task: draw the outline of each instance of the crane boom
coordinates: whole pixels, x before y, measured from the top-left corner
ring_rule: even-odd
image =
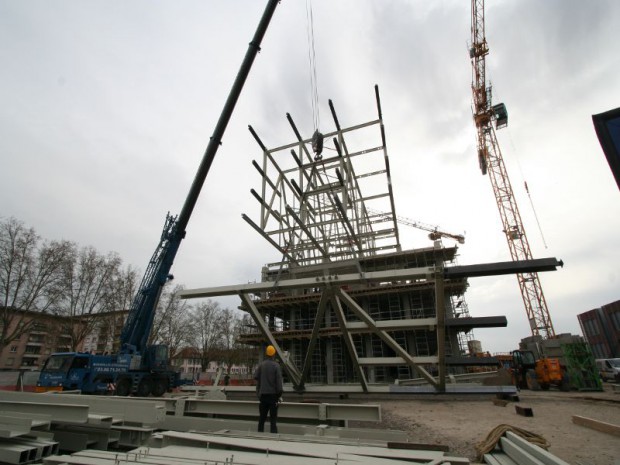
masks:
[[[380,218],[385,221],[393,221],[393,217],[397,221],[395,222],[429,232],[428,238],[432,240],[437,240],[444,237],[456,240],[459,244],[464,244],[465,240],[464,235],[450,233],[440,230],[438,226],[435,226],[401,216],[386,212],[383,212],[367,208],[368,213]]]
[[[471,42],[470,55],[472,66],[473,117],[477,130],[477,139],[478,159],[482,173],[489,176],[499,211],[503,227],[513,261],[533,259],[532,254],[496,136],[495,130],[506,126],[508,121],[507,111],[503,104],[492,105],[491,85],[487,87],[485,72],[485,58],[489,51],[485,35],[484,0],[471,0]],[[546,339],[554,337],[555,333],[538,274],[534,272],[517,274],[520,289],[531,330],[533,335],[539,335]]]
[[[248,49],[208,144],[180,214],[176,217],[167,216],[160,242],[150,261],[139,290],[136,296],[121,335],[122,350],[127,352],[142,351],[146,347],[151,330],[156,306],[163,286],[170,277],[169,273],[180,244],[185,235],[187,225],[205,180],[246,79],[256,56],[260,49],[260,45],[279,0],[270,0],[265,10],[252,40],[249,44]]]
[[[169,273],[182,240],[189,220],[234,108],[258,51],[262,40],[279,0],[269,0],[234,82],[207,147],[196,175],[179,216],[167,215],[160,241],[150,261],[140,286],[133,301],[120,337],[121,347],[119,352],[114,354],[62,353],[52,354],[41,371],[37,385],[37,390],[79,389],[84,393],[105,393],[112,389],[115,395],[126,396],[133,393],[141,397],[152,395],[159,397],[172,388],[179,385],[179,373],[169,365],[168,348],[162,345],[148,345],[158,301],[164,284],[172,277]]]

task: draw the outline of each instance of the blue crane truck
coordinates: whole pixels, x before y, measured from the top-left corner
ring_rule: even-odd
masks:
[[[205,152],[180,214],[175,217],[168,214],[159,243],[150,261],[138,291],[133,301],[120,337],[120,349],[118,353],[109,355],[99,355],[75,352],[54,353],[48,358],[41,371],[36,391],[59,390],[77,390],[89,394],[113,392],[117,395],[160,396],[180,384],[179,374],[170,366],[168,349],[165,345],[148,345],[158,301],[164,284],[173,277],[170,272],[175,256],[186,233],[186,227],[237,101],[279,0],[269,0],[240,68]]]

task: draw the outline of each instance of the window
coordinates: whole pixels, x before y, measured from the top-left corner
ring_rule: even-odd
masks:
[[[595,320],[589,319],[591,320],[585,320],[584,325],[588,334],[593,336],[598,335],[600,333],[598,325],[596,320]]]
[[[10,348],[10,352],[13,353],[17,352],[17,346],[11,346]]]
[[[592,348],[595,358],[605,358],[606,354],[603,344],[599,343],[593,345]]]
[[[610,318],[616,331],[620,331],[620,311],[616,311],[610,314]]]
[[[9,357],[6,362],[6,366],[13,366],[14,364],[15,358],[13,357]]]

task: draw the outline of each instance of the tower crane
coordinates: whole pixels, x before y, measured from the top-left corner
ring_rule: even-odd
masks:
[[[477,141],[478,159],[483,176],[488,174],[496,200],[505,234],[513,261],[533,259],[532,254],[496,136],[495,129],[500,129],[508,125],[508,114],[503,102],[492,106],[492,97],[491,86],[486,84],[485,67],[485,59],[489,52],[485,35],[484,0],[471,0],[471,41],[470,56],[472,68],[473,116],[477,131]],[[522,273],[517,275],[520,290],[531,329],[533,335],[539,335],[546,339],[554,337],[555,333],[540,281],[537,273]]]
[[[432,240],[438,240],[442,238],[449,238],[454,240],[463,245],[465,241],[464,235],[450,233],[440,230],[438,226],[431,225],[408,218],[397,215],[394,215],[397,223],[409,226],[429,232],[428,237]],[[368,213],[370,213],[381,218],[386,221],[392,221],[392,214],[390,213],[377,211],[372,209],[367,209]]]

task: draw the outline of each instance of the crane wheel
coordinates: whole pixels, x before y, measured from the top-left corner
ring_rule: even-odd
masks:
[[[153,386],[151,392],[154,397],[160,397],[164,395],[167,391],[168,389],[168,381],[165,379],[156,379],[153,384]]]
[[[118,380],[116,384],[115,395],[124,397],[128,396],[131,392],[132,388],[132,380],[129,378],[122,378]]]
[[[153,387],[153,380],[145,377],[139,382],[136,394],[139,397],[148,397]]]
[[[537,379],[536,374],[534,370],[528,370],[526,373],[526,381],[528,389],[532,390],[537,391],[541,389],[541,387]]]

